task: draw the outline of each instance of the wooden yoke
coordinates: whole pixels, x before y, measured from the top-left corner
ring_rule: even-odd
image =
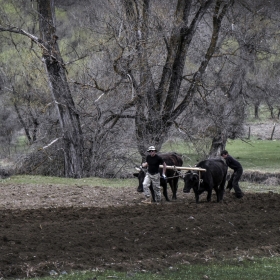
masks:
[[[206,169],[201,168],[197,167],[187,167],[171,166],[166,166],[166,169],[182,170],[187,170],[200,171],[204,171],[205,173]],[[160,168],[163,168],[163,165],[159,165]]]
[[[206,169],[201,168],[197,167],[186,167],[170,166],[166,166],[166,169],[181,170],[187,170],[198,171],[199,180],[198,183],[198,190],[200,189],[200,185],[202,181],[201,176],[201,172],[206,172]],[[163,165],[159,165],[160,168],[163,168]]]

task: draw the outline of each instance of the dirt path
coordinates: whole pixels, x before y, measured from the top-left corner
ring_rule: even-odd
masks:
[[[48,275],[53,270],[59,273],[76,269],[97,269],[111,268],[124,271],[159,270],[181,263],[207,262],[214,259],[221,260],[232,257],[249,258],[256,256],[267,256],[278,255],[280,251],[279,222],[280,204],[280,196],[276,194],[247,194],[240,200],[235,199],[231,194],[227,193],[223,203],[217,204],[216,202],[206,203],[204,197],[199,205],[195,204],[193,195],[183,193],[179,190],[177,202],[164,202],[160,205],[145,205],[140,202],[144,196],[135,191],[135,187],[118,189],[97,187],[36,186],[13,186],[0,186],[1,195],[0,202],[0,277],[23,277],[39,275]]]

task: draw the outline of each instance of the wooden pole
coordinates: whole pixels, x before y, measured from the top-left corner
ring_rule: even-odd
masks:
[[[249,125],[248,138],[250,140],[251,131],[251,127]]]
[[[204,169],[197,167],[187,167],[171,166],[166,166],[167,169],[182,170],[187,170],[200,171],[204,171],[205,173],[206,169]],[[163,168],[163,165],[158,166],[161,168]]]
[[[276,123],[274,123],[273,128],[270,139],[271,141],[273,139],[274,131],[275,131]]]

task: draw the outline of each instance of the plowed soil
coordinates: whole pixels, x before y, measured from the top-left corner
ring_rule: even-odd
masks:
[[[135,186],[125,188],[79,187],[55,186],[7,186],[0,186],[0,277],[25,277],[49,275],[52,270],[60,273],[83,269],[113,269],[125,271],[160,270],[179,264],[205,263],[214,260],[224,260],[230,258],[250,258],[258,256],[275,256],[280,254],[280,195],[272,193],[260,194],[246,193],[242,199],[237,199],[230,193],[226,193],[223,203],[216,203],[213,195],[212,202],[208,203],[202,194],[200,205],[195,203],[193,194],[183,194],[182,189],[178,189],[178,200],[174,202],[163,202],[159,205],[148,205],[141,203],[144,194],[137,193]]]

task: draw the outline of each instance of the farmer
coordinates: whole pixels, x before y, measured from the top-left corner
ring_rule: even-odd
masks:
[[[149,187],[151,183],[154,191],[155,197],[155,202],[158,202],[157,203],[161,201],[160,178],[159,165],[163,165],[163,170],[162,175],[165,180],[166,178],[166,174],[165,176],[166,168],[166,164],[163,160],[158,154],[157,156],[157,151],[154,146],[150,146],[147,151],[147,152],[151,153],[146,157],[146,162],[142,163],[142,167],[148,167],[148,168],[143,184],[143,188],[146,199],[141,202],[146,203],[151,203],[151,195]]]
[[[229,152],[225,150],[221,152],[221,156],[225,159],[226,163],[227,164],[229,168],[233,169],[234,171],[229,181],[228,182],[227,189],[229,189],[229,192],[233,187],[235,191],[235,196],[238,198],[242,198],[244,194],[243,193],[240,188],[238,183],[243,173],[243,169],[241,164],[234,158],[227,153]]]

